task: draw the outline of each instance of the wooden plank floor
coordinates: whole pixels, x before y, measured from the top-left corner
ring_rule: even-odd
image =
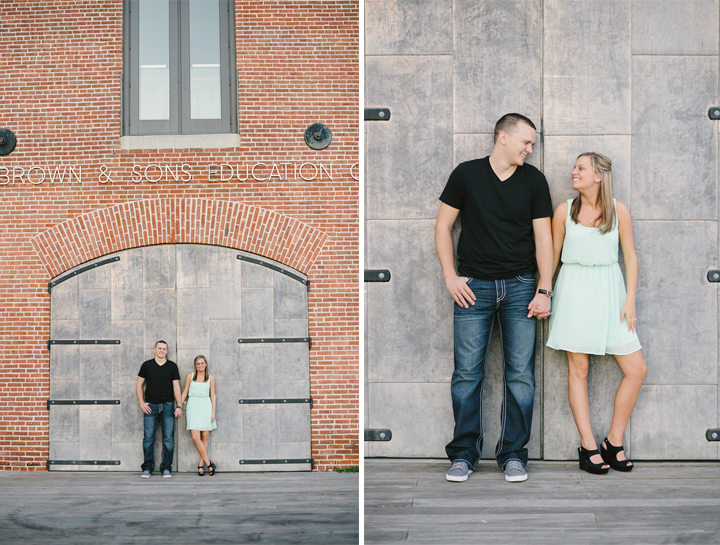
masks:
[[[357,544],[359,533],[359,474],[339,474],[335,472],[301,473],[219,473],[212,477],[177,473],[170,479],[163,479],[157,472],[149,479],[141,479],[139,473],[0,472],[0,544],[90,544],[97,545],[150,543],[154,545],[202,543],[225,544],[247,543],[270,544]]]
[[[365,516],[365,544],[392,544],[409,542],[439,545],[464,543],[471,544],[605,544],[658,545],[668,543],[699,544],[720,544],[720,463],[639,463],[629,475],[612,471],[603,476],[580,472],[576,463],[530,462],[528,468],[529,479],[523,483],[507,483],[495,462],[483,461],[465,483],[449,483],[444,478],[450,465],[448,461],[368,459],[364,462]]]

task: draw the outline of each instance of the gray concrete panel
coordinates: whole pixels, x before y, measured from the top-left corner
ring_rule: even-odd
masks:
[[[274,277],[273,301],[274,319],[307,319],[308,312],[307,291],[307,287],[303,284],[280,273],[275,272]]]
[[[243,443],[244,457],[247,459],[270,459],[275,458],[276,453],[275,412],[275,406],[246,405],[243,409]]]
[[[121,464],[116,469],[117,471],[128,472],[136,472],[139,476],[144,458],[142,442],[112,442],[112,460],[120,460]]]
[[[569,2],[562,0],[545,0],[544,5],[543,108],[545,135],[630,134],[631,125],[631,3],[627,1],[609,2],[598,0],[585,0]]]
[[[100,266],[82,273],[78,276],[80,285],[80,290],[89,289],[110,289],[112,285],[113,270],[118,262],[115,262]]]
[[[454,68],[454,133],[491,133],[497,120],[506,113],[517,112],[527,116],[539,125],[542,88],[542,0],[509,0],[501,2],[490,0],[456,0],[454,10],[455,45]]]
[[[50,334],[52,339],[57,340],[73,340],[80,339],[80,329],[81,323],[79,319],[73,320],[67,319],[69,320],[51,320]]]
[[[239,320],[241,316],[241,302],[242,292],[241,261],[237,259],[237,251],[224,248],[211,247],[209,251],[209,284],[210,288],[209,299],[209,320]]]
[[[52,380],[50,384],[50,399],[55,400],[75,400],[80,399],[80,391],[79,380],[75,379],[76,380]]]
[[[312,457],[311,450],[311,445],[309,435],[307,440],[299,442],[285,442],[287,441],[277,442],[276,449],[277,449],[276,453],[277,459],[295,459],[310,458]]]
[[[717,385],[644,385],[642,389],[631,420],[632,426],[631,432],[634,457],[647,460],[683,460],[718,459],[718,442],[707,442],[704,432],[709,428],[716,428],[718,423],[716,419],[717,407]]]
[[[143,320],[143,270],[135,268],[122,268],[118,267],[113,269],[112,288],[112,320]],[[134,263],[122,260],[118,263],[125,265],[130,265]]]
[[[256,288],[245,288],[243,294],[241,336],[250,338],[257,337],[273,337],[273,290],[268,288],[254,289]]]
[[[117,442],[128,443],[141,443],[143,438],[144,429],[143,416],[136,393],[136,381],[124,380],[121,381],[116,379],[112,385],[112,399],[116,399],[120,400],[120,405],[112,406],[112,439],[113,443]]]
[[[310,421],[310,408],[309,404],[277,404],[275,409],[276,419],[276,436],[278,440],[293,442],[307,442],[309,445],[311,438]]]
[[[274,358],[275,380],[309,380],[309,351],[307,343],[279,343],[274,346],[275,355]]]
[[[167,341],[169,350],[174,350],[176,343],[176,293],[174,289],[145,289],[144,295],[145,334],[144,349],[150,349],[151,355],[156,342],[161,339]]]
[[[80,347],[79,351],[80,373],[80,399],[90,399],[94,400],[107,399],[111,399],[112,391],[112,348],[102,348],[94,347]]]
[[[393,433],[392,440],[387,442],[370,442],[369,447],[369,456],[424,457],[445,458],[445,445],[451,440],[454,427],[449,383],[369,383],[368,388],[370,419],[366,424],[366,428],[389,428]]]
[[[241,351],[243,347],[237,342],[241,335],[241,323],[238,321],[230,321],[210,320],[209,325],[210,353],[207,357],[212,357],[211,366],[211,373],[219,380],[239,380],[241,371]]]
[[[143,361],[145,361],[143,348],[144,340],[144,323],[141,321],[112,321],[112,338],[120,340],[121,344],[112,346],[113,380],[128,380],[137,378],[137,374]]]
[[[211,433],[209,452],[209,456],[216,464],[218,473],[225,472],[238,472],[242,471],[238,461],[244,457],[244,447],[243,443],[225,443],[213,442],[213,434]]]
[[[452,26],[453,0],[365,0],[365,31],[366,55],[425,55],[452,54],[453,42],[453,31]]]
[[[110,460],[112,453],[112,420],[111,409],[104,406],[80,407],[79,412],[79,457],[83,460]]]
[[[178,350],[197,349],[201,350],[209,348],[209,325],[208,314],[209,302],[207,289],[177,289],[177,344]]]
[[[216,380],[216,391],[217,407],[216,411],[217,429],[211,432],[211,441],[218,443],[243,443],[243,405],[238,404],[238,400],[242,397],[242,382],[238,381],[222,381]]]
[[[308,337],[308,322],[307,317],[303,319],[282,320],[274,319],[274,335],[277,337]]]
[[[545,138],[544,172],[548,181],[554,206],[568,199],[575,198],[578,194],[572,187],[571,173],[579,153],[592,152],[600,153],[611,159],[613,174],[613,196],[628,205],[632,210],[630,181],[631,177],[631,136],[549,136]]]
[[[242,398],[247,399],[275,398],[274,385],[274,378],[275,374],[274,365],[274,347],[271,345],[266,346],[258,345],[249,345],[242,348]]]
[[[49,460],[79,460],[79,443],[76,441],[72,442],[52,441],[51,439],[49,447]],[[54,471],[59,470],[71,470],[76,471],[78,466],[54,466],[52,470]]]
[[[366,59],[366,106],[390,108],[391,118],[388,122],[367,123],[367,153],[372,159],[367,166],[366,218],[370,219],[403,218],[434,218],[437,214],[437,200],[452,169],[452,57],[370,57]]]
[[[544,405],[544,460],[578,460],[577,449],[580,445],[580,437],[569,405],[567,389],[568,366],[566,352],[556,350],[545,347]],[[612,356],[590,356],[588,380],[588,393],[590,404],[590,414],[593,433],[598,446],[607,434],[612,420],[614,397],[623,375]],[[625,435],[624,444],[627,454],[631,455],[629,427]]]
[[[50,351],[50,377],[51,385],[54,381],[63,380],[78,380],[79,376],[79,347],[70,345],[53,345]]]
[[[713,268],[717,258],[717,224],[713,222],[663,222],[635,221],[634,228],[639,266],[637,298],[637,330],[649,371],[644,384],[717,384],[717,284],[709,284],[705,278],[708,269]]]
[[[241,262],[241,283],[243,288],[272,288],[273,284],[273,271],[266,267],[248,262]],[[253,256],[256,260],[258,256]]]
[[[632,53],[636,55],[718,55],[718,6],[716,0],[691,0],[659,2],[655,0],[632,0]]]
[[[144,247],[144,289],[165,289],[169,288],[174,289],[176,286],[176,249],[174,245],[159,245],[159,246]]]
[[[49,419],[50,423],[50,444],[58,442],[75,442],[79,441],[79,407],[75,406],[59,405],[52,405],[50,409]]]
[[[74,320],[80,318],[79,307],[79,278],[75,277],[61,283],[51,289],[51,322],[59,320]]]
[[[310,397],[310,388],[308,379],[292,381],[282,380],[275,379],[275,396],[278,398],[306,398]]]
[[[633,116],[632,169],[633,213],[635,219],[717,219],[717,183],[718,177],[717,122],[708,119],[707,108],[716,104],[718,92],[718,57],[633,57]]]
[[[176,246],[177,250],[177,275],[176,284],[178,289],[197,288],[205,288],[209,287],[209,267],[210,247],[199,245],[185,245],[181,244]]]
[[[81,339],[94,340],[109,339],[111,334],[111,289],[93,289],[91,290],[80,290],[80,333]]]
[[[181,390],[183,389],[187,375],[193,373],[194,369],[194,358],[199,355],[205,355],[207,361],[213,364],[213,361],[205,350],[200,354],[197,349],[191,349],[189,350],[179,350],[175,361],[178,367],[180,378],[180,384]],[[215,371],[214,366],[210,365],[210,374],[213,375]]]
[[[441,268],[434,248],[434,221],[369,221],[367,225],[367,260],[369,269],[390,269],[391,282],[366,284],[368,325],[368,377],[371,382],[385,381],[400,382],[428,382],[449,381],[453,368],[453,301],[446,289]]]

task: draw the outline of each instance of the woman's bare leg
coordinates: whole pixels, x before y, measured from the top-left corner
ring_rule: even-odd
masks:
[[[201,431],[201,439],[205,447],[206,453],[209,460],[209,441],[210,431]]]
[[[192,438],[198,451],[200,455],[200,461],[208,466],[210,462],[207,455],[206,447],[201,438],[201,431],[197,430],[191,430]]]
[[[624,375],[615,396],[613,416],[610,430],[606,438],[615,446],[622,445],[625,430],[639,395],[640,390],[647,373],[647,369],[641,349],[631,354],[622,356],[618,355],[614,356]],[[621,461],[627,459],[623,451],[617,454],[617,459]]]
[[[581,445],[588,450],[594,450],[598,448],[592,432],[590,419],[588,389],[587,388],[587,381],[589,362],[589,358],[587,354],[567,352],[568,362],[568,397],[573,416],[581,438]],[[590,461],[597,464],[602,464],[603,460],[598,453],[590,458]]]

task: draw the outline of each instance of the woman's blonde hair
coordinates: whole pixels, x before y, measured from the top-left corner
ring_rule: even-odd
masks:
[[[197,362],[201,359],[205,361],[206,365],[204,372],[204,380],[206,383],[209,379],[209,365],[207,359],[202,355],[197,355],[194,360],[194,371],[192,381],[196,381],[197,379],[198,371],[197,366]]]
[[[605,234],[613,229],[615,222],[615,210],[613,202],[612,161],[607,157],[601,154],[594,152],[587,152],[579,155],[578,158],[583,157],[589,157],[594,172],[601,176],[600,188],[598,198],[601,209],[599,230],[601,234]],[[581,203],[580,194],[572,201],[570,215],[573,222],[578,223],[578,218],[581,207]]]

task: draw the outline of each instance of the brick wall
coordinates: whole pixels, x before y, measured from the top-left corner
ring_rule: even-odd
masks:
[[[228,211],[252,211],[284,220],[253,231],[266,242],[254,246],[261,255],[281,237],[293,240],[292,224],[316,234],[316,248],[273,254],[285,261],[293,259],[312,280],[309,302],[311,394],[314,400],[312,415],[312,455],[320,469],[358,465],[358,182],[353,178],[358,160],[358,1],[235,1],[240,149],[120,150],[120,113],[122,57],[122,1],[3,1],[0,36],[2,50],[0,128],[10,128],[18,138],[16,151],[0,159],[0,197],[4,216],[0,229],[0,345],[6,372],[0,382],[0,467],[7,469],[43,469],[48,453],[49,354],[44,344],[49,336],[49,278],[74,265],[118,247],[90,218],[102,218],[108,211],[134,209],[141,203],[171,203],[176,224],[188,221],[173,234],[166,232],[152,243],[189,241],[250,248],[248,240],[241,237],[231,244],[220,225],[229,226],[235,218]],[[304,129],[319,121],[333,131],[333,142],[327,150],[313,151],[303,142]],[[129,222],[123,227],[144,245],[148,235],[145,222]],[[206,203],[204,220],[188,216],[188,203]],[[237,172],[231,181],[214,166],[225,162]],[[50,249],[66,246],[67,255],[49,255]],[[163,167],[182,171],[178,180]],[[255,164],[258,181],[250,174]]]

